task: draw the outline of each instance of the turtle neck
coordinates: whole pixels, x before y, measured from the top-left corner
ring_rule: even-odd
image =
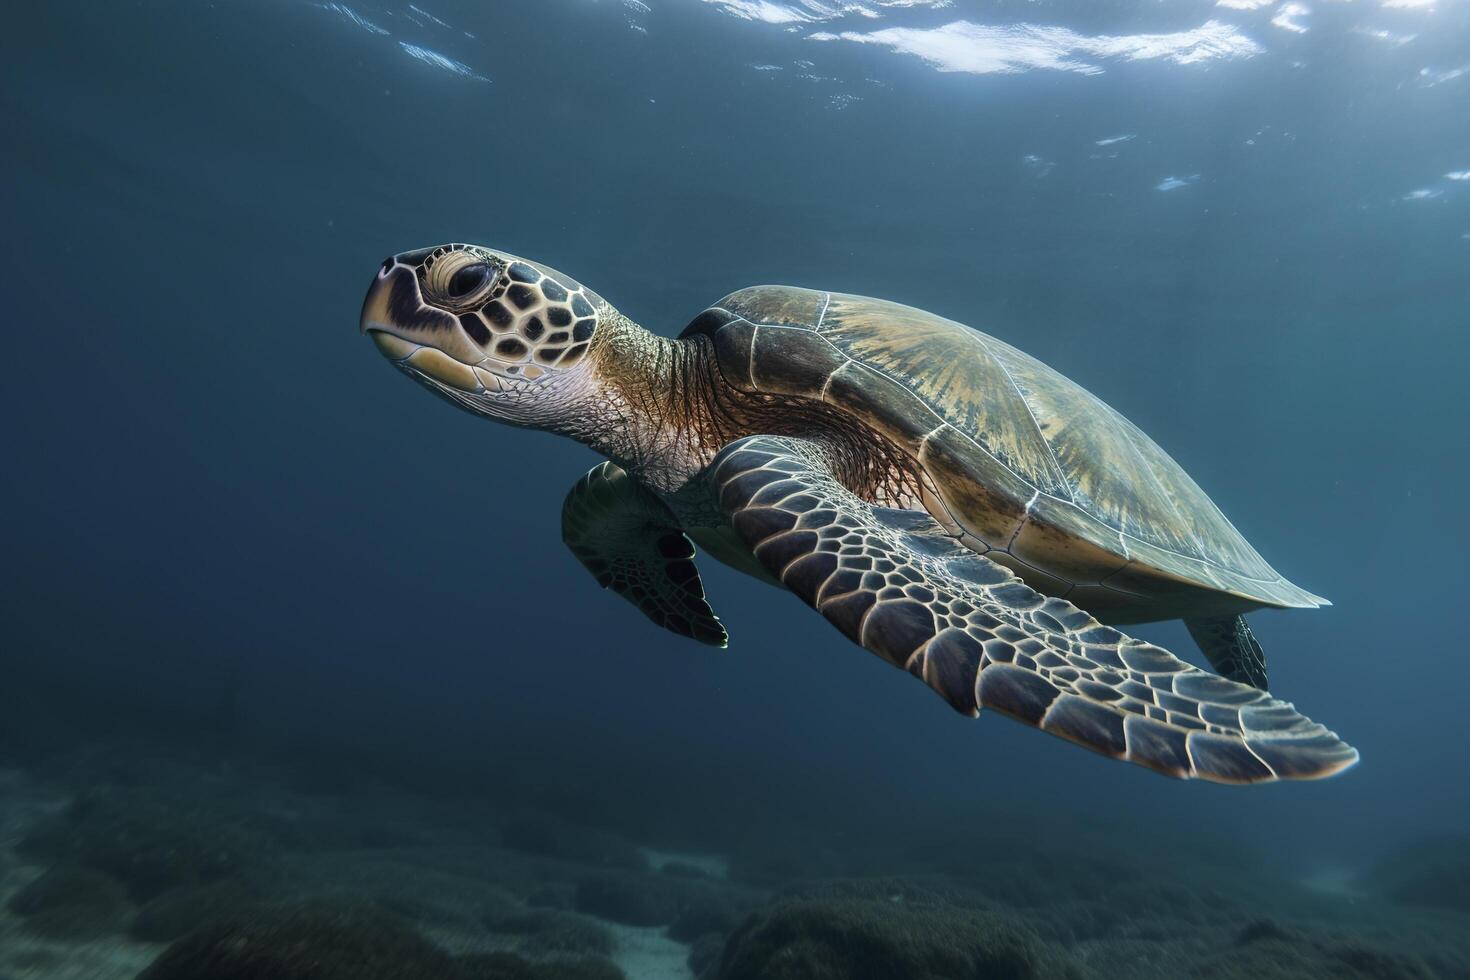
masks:
[[[611,309],[603,317],[589,355],[594,370],[586,391],[559,430],[607,457],[659,493],[674,493],[698,473],[724,444],[741,435],[739,424],[716,395],[723,387],[708,337],[673,339],[654,334]]]

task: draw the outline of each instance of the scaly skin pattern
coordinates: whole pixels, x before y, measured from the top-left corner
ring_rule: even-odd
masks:
[[[468,411],[514,425],[551,431],[577,440],[609,458],[658,494],[676,497],[729,440],[761,431],[831,441],[845,477],[858,492],[898,507],[918,504],[919,469],[874,431],[846,414],[810,400],[742,392],[724,383],[709,338],[668,339],[648,332],[571,277],[526,259],[468,245],[449,245],[395,256],[385,262],[363,307],[363,326],[391,362],[439,396]]]
[[[728,636],[705,598],[700,576],[694,563],[695,547],[665,503],[609,460],[599,464],[574,485],[563,503],[562,534],[564,543],[602,586],[622,595],[659,626],[710,645],[725,647]]]
[[[792,438],[754,436],[734,442],[719,453],[706,474],[709,490],[746,544],[770,572],[854,642],[925,682],[959,712],[975,716],[984,706],[1113,758],[1139,764],[1173,777],[1237,783],[1322,777],[1354,764],[1358,754],[1331,732],[1265,692],[1216,676],[1184,663],[1162,648],[1126,636],[1062,599],[1043,596],[999,565],[963,547],[928,515],[875,508],[836,480],[826,445]]]
[[[595,393],[581,404],[565,432],[611,459],[678,507],[690,495],[679,492],[693,482],[722,448],[739,437],[761,433],[798,436],[827,445],[831,464],[843,483],[862,498],[887,507],[919,508],[922,471],[916,462],[871,427],[816,400],[741,391],[723,382],[710,339],[698,336],[676,340],[657,336],[613,311],[589,354],[596,380]]]

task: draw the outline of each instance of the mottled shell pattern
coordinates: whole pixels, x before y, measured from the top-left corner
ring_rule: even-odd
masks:
[[[865,297],[779,286],[760,286],[734,292],[696,318],[683,333],[710,335],[726,382],[743,390],[816,399],[849,412],[919,462],[926,476],[925,507],[949,532],[1047,594],[1064,597],[1114,623],[1245,611],[1259,606],[1312,607],[1326,602],[1291,584],[1267,564],[1174,460],[1133,424],[1081,387],[1018,349],[965,325],[904,305]]]

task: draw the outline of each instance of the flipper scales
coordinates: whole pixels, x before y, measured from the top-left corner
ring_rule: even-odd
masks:
[[[711,492],[741,538],[769,571],[855,642],[925,682],[959,712],[974,716],[986,707],[1111,757],[1133,762],[1170,776],[1235,784],[1326,777],[1355,764],[1359,754],[1330,731],[1264,691],[1197,669],[1157,646],[1129,637],[1062,599],[1042,596],[1000,565],[958,544],[928,515],[873,507],[835,479],[821,444],[775,436],[751,436],[724,447],[705,472]]]
[[[610,461],[595,466],[575,484],[564,502],[562,516],[563,541],[602,586],[621,594],[659,626],[709,645],[725,648],[729,636],[706,599],[701,578],[694,563],[695,547],[665,504]]]

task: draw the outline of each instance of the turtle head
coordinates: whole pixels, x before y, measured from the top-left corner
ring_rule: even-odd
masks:
[[[587,354],[601,318],[612,312],[604,300],[567,276],[532,261],[473,245],[453,244],[394,255],[383,262],[365,299],[360,326],[389,360],[437,394],[470,411],[516,424],[552,428],[558,407],[586,385],[589,364]]]

